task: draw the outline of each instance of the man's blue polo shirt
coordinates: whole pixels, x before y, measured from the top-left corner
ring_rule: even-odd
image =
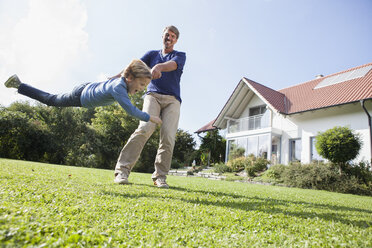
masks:
[[[147,88],[147,93],[153,92],[165,95],[172,95],[176,97],[181,103],[182,101],[180,95],[180,81],[184,66],[186,58],[186,54],[183,52],[181,52],[174,50],[163,57],[162,50],[153,50],[146,53],[141,59],[144,62],[152,69],[156,64],[163,63],[169,61],[175,61],[177,64],[177,69],[173,71],[169,72],[162,72],[162,77],[151,81]]]

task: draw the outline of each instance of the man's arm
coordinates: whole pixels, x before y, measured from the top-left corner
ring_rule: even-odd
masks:
[[[152,79],[157,79],[161,77],[162,76],[162,72],[168,72],[173,71],[177,69],[177,63],[174,61],[167,61],[167,62],[156,64],[151,70],[152,75]]]

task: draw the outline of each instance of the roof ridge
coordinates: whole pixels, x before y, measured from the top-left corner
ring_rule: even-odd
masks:
[[[286,95],[281,92],[277,90],[271,88],[262,84],[249,79],[245,77],[242,78],[245,78],[247,81],[252,82],[266,88],[276,92],[283,95],[284,96]]]

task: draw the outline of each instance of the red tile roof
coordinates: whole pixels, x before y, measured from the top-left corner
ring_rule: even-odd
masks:
[[[286,98],[284,94],[280,92],[274,90],[265,86],[255,82],[246,78],[244,78],[245,82],[251,86],[251,90],[252,88],[256,90],[260,97],[264,97],[268,102],[280,112],[284,113],[285,112],[286,112]]]
[[[204,132],[214,130],[218,128],[215,127],[211,125],[216,121],[214,120],[210,122],[201,128],[194,132],[198,134]]]
[[[372,63],[364,65],[347,70],[324,77],[319,78],[294,86],[277,91],[276,91],[247,79],[248,83],[255,89],[275,108],[280,112],[286,114],[291,114],[339,105],[359,101],[363,99],[372,99],[372,69],[365,76],[328,86],[314,89],[320,82],[327,78],[344,73],[349,71],[358,69],[372,65]]]

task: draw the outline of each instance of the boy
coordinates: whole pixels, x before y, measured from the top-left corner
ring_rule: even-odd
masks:
[[[13,75],[5,82],[5,86],[9,88],[14,88],[18,89],[18,93],[39,101],[49,106],[66,107],[70,106],[92,108],[102,106],[109,105],[117,101],[126,112],[134,117],[146,122],[150,121],[157,124],[162,124],[162,120],[157,116],[143,112],[134,106],[131,102],[128,94],[134,94],[144,90],[150,82],[152,78],[151,72],[148,66],[140,60],[133,60],[122,72],[119,77],[110,79],[104,82],[87,83],[77,86],[70,92],[56,95],[45,92],[23,83],[19,79],[17,75]]]

